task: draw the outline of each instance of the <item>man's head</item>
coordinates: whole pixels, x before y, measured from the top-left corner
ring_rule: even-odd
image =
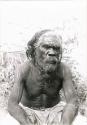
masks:
[[[32,40],[28,42],[28,48],[31,48],[27,50],[27,56],[29,56],[30,55],[32,59],[33,59],[35,64],[36,64],[41,68],[46,71],[54,71],[57,67],[60,62],[61,62],[62,50],[61,44],[62,40],[61,36],[56,34],[56,32],[51,30],[44,30],[36,34],[35,35]],[[28,53],[30,50],[30,54]]]

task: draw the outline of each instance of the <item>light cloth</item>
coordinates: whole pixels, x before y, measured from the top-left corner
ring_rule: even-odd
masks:
[[[26,107],[21,104],[20,105],[25,111],[29,116],[30,119],[31,117],[31,120],[35,123],[33,124],[39,125],[43,125],[41,124],[46,125],[51,125],[49,124],[54,125],[59,124],[61,117],[62,112],[66,103],[61,101],[61,102],[54,106],[50,108],[40,109],[41,110],[36,110]]]
[[[61,115],[65,105],[67,104],[65,102],[61,102],[59,103],[53,107],[51,108],[41,109],[43,110],[39,109],[41,110],[35,110],[24,106],[20,103],[19,105],[23,108],[29,117],[33,122],[33,125],[59,125],[60,119],[61,119]],[[1,121],[0,119],[0,125],[20,125],[18,121],[16,120],[8,113]],[[87,118],[83,116],[79,113],[78,114],[74,120],[75,121],[71,124],[74,125],[87,125]],[[30,123],[29,125],[31,125]]]

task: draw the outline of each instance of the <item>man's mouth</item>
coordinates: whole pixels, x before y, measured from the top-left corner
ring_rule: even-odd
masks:
[[[58,62],[55,60],[48,60],[47,63],[51,64],[55,64],[54,65]]]
[[[56,64],[58,62],[54,61],[51,61],[48,63],[52,64]]]

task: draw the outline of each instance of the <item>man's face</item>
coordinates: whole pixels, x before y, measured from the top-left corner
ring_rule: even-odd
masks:
[[[36,60],[37,64],[41,67],[46,71],[55,71],[55,70],[57,67],[58,63],[60,63],[61,59],[60,61],[61,51],[61,47],[59,39],[55,36],[57,35],[45,35],[41,36],[36,46],[36,52],[35,50],[36,54]]]

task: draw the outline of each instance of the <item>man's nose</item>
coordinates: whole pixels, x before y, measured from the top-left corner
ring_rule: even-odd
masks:
[[[51,56],[56,56],[56,55],[53,49],[49,49],[51,50],[48,50],[48,55]]]

